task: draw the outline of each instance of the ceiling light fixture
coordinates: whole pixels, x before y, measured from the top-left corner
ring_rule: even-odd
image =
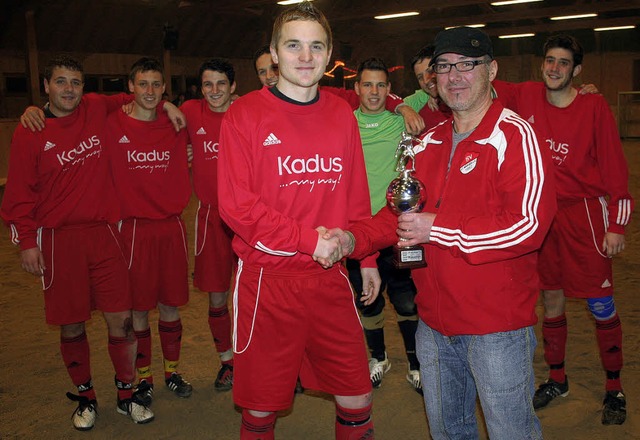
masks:
[[[542,0],[504,0],[506,1],[502,1],[492,2],[491,5],[496,6],[501,6],[519,4],[535,2],[544,1]]]
[[[564,20],[575,19],[588,18],[597,17],[597,13],[586,13],[588,14],[584,14],[572,15],[562,16],[550,17],[550,20]]]
[[[594,31],[605,31],[616,30],[633,29],[637,27],[634,25],[627,25],[625,26],[616,26],[610,27],[594,28]]]
[[[536,34],[532,33],[522,33],[524,34],[520,34],[502,35],[497,38],[503,39],[520,38],[528,37],[532,37]]]
[[[284,0],[282,1],[278,1],[277,4],[282,5],[290,5],[300,3],[306,0]],[[307,0],[310,1],[314,1],[312,0]]]
[[[455,26],[445,27],[445,30],[447,30],[459,27],[463,27],[478,28],[482,28],[486,26],[486,24],[471,24],[469,25]]]
[[[419,15],[419,11],[411,11],[409,12],[397,13],[393,14],[381,15],[375,16],[374,18],[379,20],[390,19],[405,17]]]

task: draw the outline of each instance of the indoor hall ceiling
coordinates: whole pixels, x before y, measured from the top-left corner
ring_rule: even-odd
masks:
[[[275,4],[274,0],[2,0],[0,12],[0,50],[24,51],[26,36],[25,14],[32,10],[38,50],[45,52],[129,53],[159,56],[162,52],[164,31],[168,27],[178,32],[177,46],[172,55],[196,57],[221,56],[232,58],[250,58],[257,47],[268,42],[274,17],[283,7]],[[492,36],[532,32],[541,35],[563,31],[590,33],[593,27],[640,24],[640,0],[559,0],[509,6],[491,6],[489,1],[459,0],[426,1],[411,0],[315,0],[315,4],[326,14],[332,26],[336,45],[335,56],[348,59],[353,56],[369,55],[380,49],[387,55],[394,47],[402,57],[429,42],[446,26],[486,23],[485,31]],[[418,10],[419,16],[383,21],[373,19],[373,15]],[[597,12],[597,18],[562,21],[550,21],[548,17]],[[640,38],[640,32],[637,28],[631,31],[623,31],[626,39],[637,42]],[[513,50],[515,43],[503,43],[497,52]]]

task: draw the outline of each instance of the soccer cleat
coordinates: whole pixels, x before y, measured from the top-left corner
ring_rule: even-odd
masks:
[[[419,370],[411,370],[411,368],[406,376],[406,379],[420,395],[423,395],[423,392],[421,384],[420,374]]]
[[[569,390],[568,377],[565,376],[565,383],[560,383],[552,379],[547,379],[547,381],[539,386],[534,395],[533,402],[534,409],[539,409],[546,406],[554,399],[559,396],[564,397],[568,396]]]
[[[384,374],[388,372],[391,366],[390,362],[388,359],[386,352],[384,360],[380,361],[375,358],[369,358],[369,364],[370,378],[373,388],[379,388],[381,384]]]
[[[78,402],[78,406],[74,411],[71,418],[75,429],[82,431],[86,431],[90,430],[94,427],[97,414],[97,404],[96,400],[90,400],[84,396],[75,395],[67,391],[66,396],[73,401]]]
[[[603,402],[602,425],[620,425],[624,423],[626,419],[626,399],[624,393],[621,391],[607,391]]]
[[[144,424],[149,423],[154,420],[155,417],[153,411],[140,400],[135,392],[132,397],[132,398],[120,400],[118,398],[116,409],[118,413],[130,416],[133,422],[139,424]]]
[[[214,383],[214,388],[218,391],[227,391],[232,389],[233,383],[233,366],[228,364],[223,363],[218,373]]]
[[[178,397],[185,398],[190,397],[193,389],[191,384],[183,379],[181,375],[175,372],[168,378],[164,380],[168,388],[175,393]]]
[[[149,383],[145,380],[141,380],[137,385],[134,393],[138,398],[145,406],[150,407],[153,401],[153,397],[154,385]]]

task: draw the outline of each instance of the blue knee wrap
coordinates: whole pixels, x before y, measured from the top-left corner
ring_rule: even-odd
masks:
[[[600,320],[601,321],[609,319],[615,315],[616,311],[613,296],[606,296],[608,297],[595,298],[591,298],[587,299],[587,302],[589,309],[596,320]]]

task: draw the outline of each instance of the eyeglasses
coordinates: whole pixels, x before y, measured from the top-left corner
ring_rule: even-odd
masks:
[[[445,74],[450,72],[452,67],[455,67],[458,72],[467,72],[473,70],[477,65],[484,64],[488,63],[488,61],[482,60],[470,60],[468,61],[463,61],[455,63],[436,63],[432,66],[433,70],[436,74]]]

